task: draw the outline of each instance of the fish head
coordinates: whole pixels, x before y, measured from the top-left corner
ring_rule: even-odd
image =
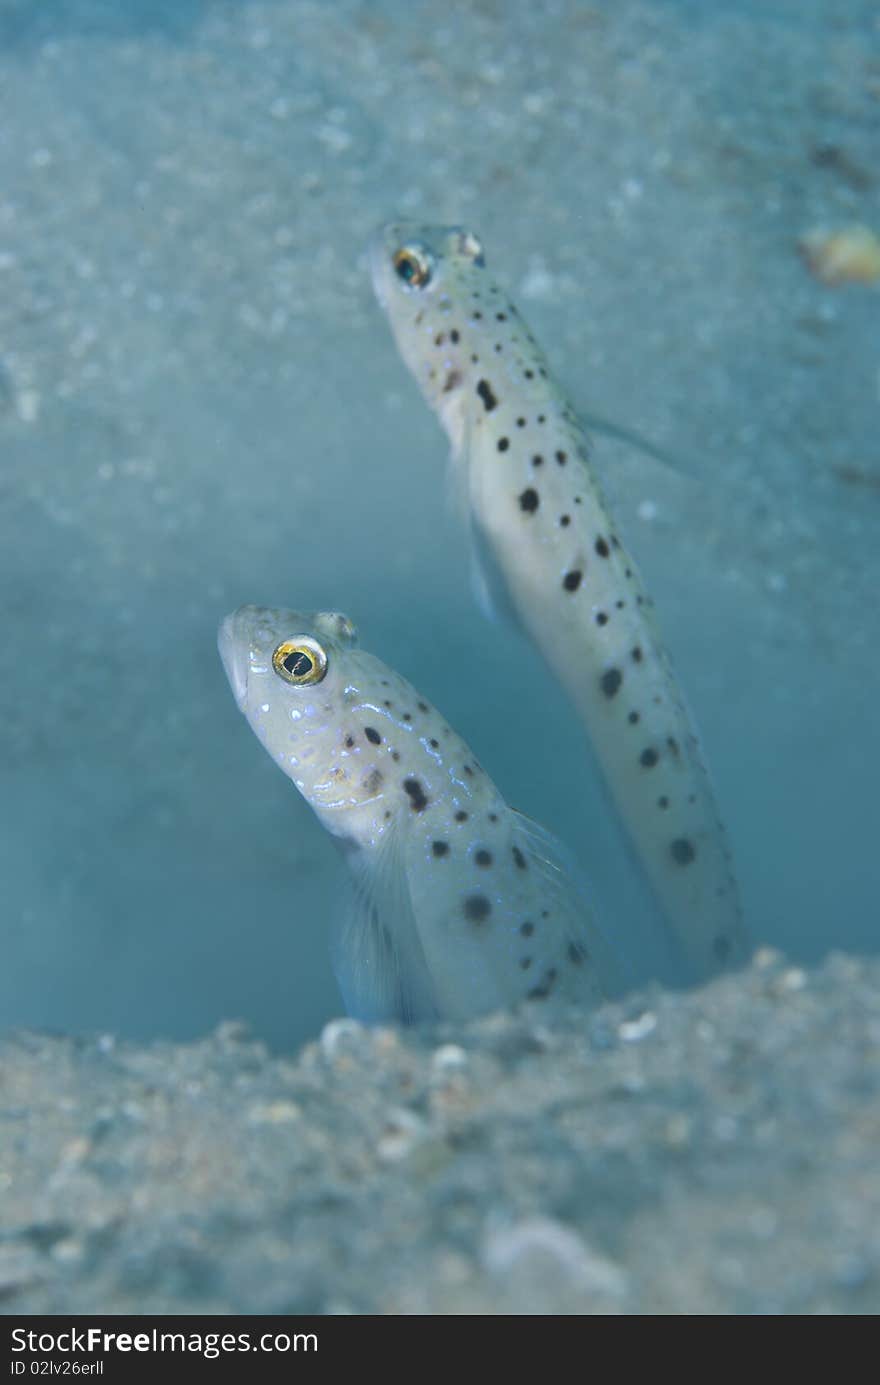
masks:
[[[389,321],[398,349],[417,380],[429,405],[438,411],[457,451],[461,446],[465,424],[462,387],[473,371],[468,342],[468,320],[483,311],[480,293],[485,273],[485,261],[480,240],[468,227],[423,225],[408,222],[391,222],[374,236],[370,256],[374,292]]]
[[[364,795],[353,792],[345,766],[346,754],[341,734],[346,708],[359,698],[364,677],[371,678],[370,657],[358,650],[356,629],[346,616],[333,612],[306,613],[285,609],[246,605],[224,618],[218,632],[218,649],[237,705],[269,753],[317,812],[356,807]],[[329,830],[345,830],[328,822]]]

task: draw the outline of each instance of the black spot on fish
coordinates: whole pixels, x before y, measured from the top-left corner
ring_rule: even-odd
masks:
[[[555,454],[556,459],[559,465],[565,465],[567,461],[567,455],[565,451],[557,450]]]
[[[512,854],[515,864],[519,870],[524,870],[527,868],[527,862],[525,856],[518,846],[514,845],[512,849]]]
[[[543,465],[544,460],[543,456],[539,454],[535,454],[532,458],[532,466],[537,468]]]
[[[529,921],[526,921],[520,925],[519,931],[522,936],[529,937],[533,935],[535,930],[535,924]]]
[[[460,337],[459,331],[453,328],[450,332],[450,341],[454,344],[458,344]]]
[[[522,510],[527,513],[534,513],[537,509],[539,505],[539,494],[532,488],[526,488],[519,496],[519,503]]]
[[[641,647],[637,646],[631,650],[631,656],[634,662],[638,663],[642,661],[643,655]]]
[[[516,427],[522,428],[526,426],[526,419],[523,417],[518,417],[516,420]]]
[[[604,538],[600,536],[595,543],[595,550],[598,556],[604,558],[608,558],[610,555],[610,549],[608,544]]]
[[[456,822],[462,823],[468,820],[468,813],[463,810],[457,810],[454,816]]]
[[[498,401],[488,381],[484,379],[480,379],[476,388],[476,392],[482,401],[487,412],[493,410],[497,405]]]
[[[492,863],[492,855],[488,850],[480,849],[475,854],[474,860],[478,866],[484,868],[489,867]]]
[[[580,585],[582,580],[582,571],[574,569],[568,572],[564,576],[562,584],[565,590],[572,592],[576,591]]]
[[[381,735],[376,729],[370,726],[364,728],[366,737],[372,744],[377,745],[381,742]]]
[[[602,626],[607,625],[609,618],[607,613],[601,611],[596,614],[595,619],[597,625]]]
[[[643,767],[650,768],[654,767],[658,762],[659,757],[657,752],[654,748],[650,747],[642,751],[640,758],[640,762]]]
[[[455,369],[451,369],[447,374],[443,385],[442,394],[451,393],[461,384],[462,378],[461,372]]]
[[[418,701],[417,705],[419,710],[426,713],[429,709],[428,705],[422,701]]]
[[[502,437],[498,440],[497,449],[500,452],[505,452],[509,447],[509,439],[506,437]]]
[[[602,691],[607,698],[613,698],[618,692],[622,684],[623,678],[620,670],[616,668],[608,669],[601,677],[600,684]]]
[[[449,852],[449,846],[447,842],[439,840],[435,840],[432,844],[432,851],[434,856],[438,858],[446,856]]]
[[[472,894],[465,897],[463,904],[463,911],[466,918],[472,922],[477,923],[485,922],[491,912],[491,903],[485,895],[479,894]]]
[[[674,861],[680,865],[688,865],[693,862],[696,856],[696,851],[691,841],[685,838],[676,838],[670,845],[670,853]]]
[[[565,514],[560,517],[559,523],[561,527],[565,527],[569,526],[571,521],[569,515]]]
[[[629,724],[634,725],[638,723],[640,719],[640,714],[636,711],[631,711],[628,716],[628,720]]]
[[[532,957],[525,957],[520,960],[520,966],[522,970],[527,970],[531,967],[532,963]]]
[[[575,965],[582,965],[584,961],[590,956],[588,952],[582,945],[572,942],[568,944],[567,955],[570,962]]]
[[[422,812],[428,805],[429,801],[419,780],[415,778],[408,778],[403,781],[403,787],[410,800],[410,805],[414,812]]]
[[[383,774],[377,769],[373,769],[365,778],[363,782],[363,787],[366,792],[370,794],[376,794],[383,781]]]
[[[439,747],[439,743],[435,738],[431,738],[429,742],[430,746],[434,749],[436,749]]]
[[[354,746],[355,742],[354,737],[350,734],[345,737],[345,743],[346,748],[350,748]]]
[[[669,799],[665,796],[660,796],[657,801],[657,805],[661,810],[665,811],[669,806]]]
[[[671,736],[667,738],[667,745],[672,755],[677,758],[680,756],[680,748],[676,739]]]

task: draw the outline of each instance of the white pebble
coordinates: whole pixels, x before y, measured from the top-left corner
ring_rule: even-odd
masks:
[[[634,1020],[621,1023],[618,1031],[621,1039],[627,1042],[637,1042],[646,1037],[653,1032],[657,1024],[656,1014],[647,1010]]]
[[[489,1273],[500,1276],[524,1272],[542,1279],[546,1273],[561,1272],[569,1285],[584,1294],[596,1294],[617,1298],[624,1296],[627,1290],[627,1277],[620,1267],[588,1246],[573,1230],[550,1218],[536,1217],[521,1222],[512,1227],[489,1232],[484,1251],[484,1262]]]
[[[446,1044],[437,1048],[432,1057],[432,1065],[435,1070],[442,1071],[461,1068],[467,1065],[468,1060],[466,1051],[456,1044]]]
[[[338,1056],[341,1051],[350,1051],[361,1046],[364,1041],[364,1028],[359,1022],[351,1019],[336,1019],[325,1025],[320,1037],[320,1046],[324,1056],[332,1059]]]

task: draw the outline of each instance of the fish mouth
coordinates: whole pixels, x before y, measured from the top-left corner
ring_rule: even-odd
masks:
[[[224,669],[237,704],[242,713],[246,710],[248,686],[249,658],[249,641],[243,637],[242,618],[251,608],[243,607],[221,620],[217,638],[218,649]]]

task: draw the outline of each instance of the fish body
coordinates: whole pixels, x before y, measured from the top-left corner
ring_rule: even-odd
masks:
[[[350,1012],[365,1021],[463,1019],[526,999],[546,1009],[560,1002],[593,1005],[619,985],[614,960],[599,932],[582,888],[570,873],[550,836],[509,807],[460,737],[405,679],[358,646],[352,622],[338,613],[310,614],[245,605],[222,622],[217,643],[236,701],[259,739],[341,847],[355,879],[355,904],[334,938],[334,965]]]
[[[487,271],[479,240],[469,230],[396,224],[384,228],[371,251],[374,285],[403,358],[449,435],[458,488],[463,495],[486,590],[510,610],[568,692],[585,725],[617,810],[691,975],[700,977],[745,960],[749,952],[730,855],[694,726],[666,655],[638,569],[619,535],[590,459],[588,440],[577,415],[555,383],[545,357],[518,312]]]

